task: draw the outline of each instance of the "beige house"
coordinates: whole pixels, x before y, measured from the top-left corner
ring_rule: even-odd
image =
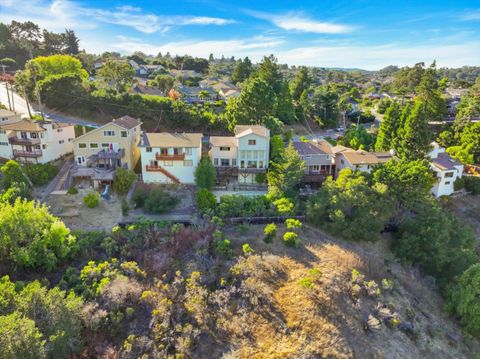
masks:
[[[140,142],[141,132],[141,122],[137,119],[127,116],[123,116],[78,137],[74,141],[74,157],[76,165],[73,174],[74,177],[90,178],[93,182],[95,188],[101,182],[110,182],[113,180],[114,172],[117,167],[124,167],[133,170],[140,158],[140,150],[138,146]]]
[[[10,124],[21,120],[21,115],[11,111],[4,109],[0,109],[0,125]]]
[[[336,172],[337,176],[340,171],[345,168],[349,168],[353,170],[370,173],[374,166],[380,164],[387,162],[394,157],[394,152],[369,152],[361,150],[355,150],[340,145],[332,148],[332,151],[335,155]]]

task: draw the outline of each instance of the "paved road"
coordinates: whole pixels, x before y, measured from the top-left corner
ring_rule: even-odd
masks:
[[[77,125],[92,127],[99,127],[99,125],[93,122],[86,120],[60,114],[52,110],[45,111],[47,117],[58,122],[69,123]],[[23,115],[28,115],[28,111],[27,107],[26,102],[21,96],[14,92],[14,103],[15,111]],[[8,108],[8,102],[7,93],[4,82],[0,82],[0,102]],[[32,111],[38,111],[38,106],[32,103]]]

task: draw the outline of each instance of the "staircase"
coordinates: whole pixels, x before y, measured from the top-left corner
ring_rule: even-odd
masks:
[[[160,172],[175,183],[178,184],[182,183],[181,182],[178,178],[168,171],[162,167],[158,165],[156,166],[148,166],[147,164],[146,168],[147,172]]]

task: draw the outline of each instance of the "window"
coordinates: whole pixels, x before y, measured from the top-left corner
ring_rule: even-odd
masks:
[[[0,134],[4,134],[7,132],[5,130],[1,130],[0,128]]]
[[[184,166],[193,166],[193,161],[191,160],[185,160],[184,162]]]
[[[63,144],[64,142],[64,140],[59,140],[59,144]]]
[[[44,133],[40,133],[40,138],[44,139],[42,138],[44,138]]]
[[[214,166],[218,166],[218,158],[215,158],[214,161]]]
[[[44,145],[43,143],[42,148],[44,151],[47,147],[47,145],[45,144]]]
[[[39,145],[35,145],[35,149],[38,150],[42,149],[41,148],[41,146]]]
[[[307,156],[302,156],[305,158],[311,158],[311,155],[305,155]]]
[[[72,142],[73,140],[73,138],[69,138],[68,141],[68,142]]]
[[[102,143],[101,146],[103,148],[109,148],[110,146],[110,144],[108,143]]]
[[[164,161],[164,166],[173,166],[173,161]]]
[[[247,168],[257,168],[257,162],[255,161],[248,161],[247,164]]]
[[[237,164],[237,159],[232,159],[232,166],[236,166]]]
[[[341,159],[341,164],[344,165],[344,161],[345,160]]]
[[[446,172],[444,177],[446,178],[450,178],[454,176],[454,172]]]
[[[128,134],[127,131],[121,131],[121,137],[126,138]]]
[[[182,149],[180,148],[173,148],[173,153],[174,155],[178,155],[182,154]]]
[[[163,155],[168,155],[168,148],[161,148],[160,150],[160,154]]]
[[[252,139],[248,140],[248,145],[256,145],[256,140]]]
[[[320,168],[320,166],[318,165],[312,165],[314,166],[310,166],[310,171],[313,172],[319,172]]]
[[[77,156],[77,162],[80,166],[81,165],[85,162],[85,157],[83,156]]]
[[[445,185],[448,185],[452,182],[445,182]]]
[[[264,161],[259,161],[259,168],[264,168]]]
[[[221,159],[220,164],[221,162],[221,166],[229,166],[230,164],[230,160],[228,159]]]
[[[220,149],[220,151],[230,151],[230,147],[225,146],[221,146]]]
[[[3,146],[7,146],[10,144],[7,142],[0,142],[0,145]]]
[[[78,146],[78,148],[86,148],[87,147],[86,143],[79,143]]]
[[[186,155],[192,155],[192,148],[190,147],[186,147],[184,150]]]
[[[240,168],[245,168],[245,162],[246,161],[242,160],[240,162]]]
[[[90,143],[90,148],[98,148],[98,143]]]
[[[27,139],[28,137],[27,138],[27,133],[25,132],[21,132],[21,138],[23,139]]]
[[[105,132],[104,130],[104,137],[111,137],[115,136],[115,131],[110,130],[106,130]]]
[[[31,133],[30,136],[32,139],[37,139],[38,138],[38,134],[36,133]]]
[[[61,128],[57,129],[58,134],[59,133],[64,131],[62,130],[64,129]]]
[[[146,152],[152,152],[152,148],[150,147],[146,147]]]

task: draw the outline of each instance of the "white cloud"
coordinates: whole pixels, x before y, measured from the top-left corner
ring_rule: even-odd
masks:
[[[480,19],[480,9],[476,9],[478,10],[471,10],[467,12],[460,16],[460,19],[466,21],[479,21]]]
[[[130,27],[140,32],[149,34],[168,31],[172,27],[176,26],[201,25],[214,25],[219,26],[234,23],[234,20],[213,17],[182,15],[170,16],[158,15],[146,12],[140,8],[126,5],[117,7],[111,10],[83,6],[76,2],[68,0],[23,0],[20,6],[11,0],[0,0],[0,21],[8,22],[12,20],[23,21],[29,20],[37,23],[42,27],[55,30],[73,27],[87,29],[96,27],[100,23],[115,24]]]
[[[310,19],[298,13],[293,13],[293,12],[282,15],[275,15],[251,11],[247,11],[247,13],[255,17],[269,21],[278,27],[290,31],[296,31],[309,33],[330,34],[348,33],[354,30],[354,27],[347,25],[330,22],[318,21]]]

